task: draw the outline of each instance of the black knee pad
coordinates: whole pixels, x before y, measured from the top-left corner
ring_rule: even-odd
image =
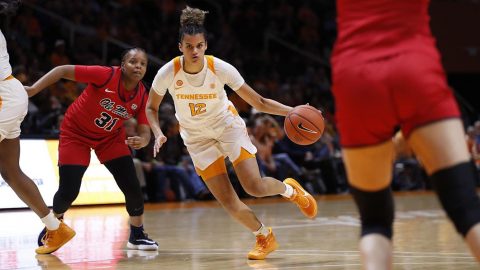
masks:
[[[452,167],[440,170],[431,175],[432,184],[437,193],[439,199],[442,206],[445,210],[449,218],[451,219],[455,226],[457,231],[464,236],[467,234],[471,227],[480,222],[480,200],[476,192],[476,185],[478,178],[475,166],[473,162],[466,162]]]
[[[54,196],[53,203],[53,211],[58,214],[65,213],[69,208],[73,202],[77,197],[79,192],[83,176],[87,168],[86,166],[76,165],[60,165],[59,168],[59,186],[57,191]]]
[[[144,210],[144,204],[143,195],[136,173],[132,158],[129,156],[124,156],[104,163],[107,168],[112,174],[120,189],[125,196],[126,206],[127,211],[130,216],[139,216],[143,214]]]
[[[353,187],[350,187],[350,191],[355,201],[360,214],[361,222],[361,236],[374,233],[383,235],[389,239],[391,239],[393,234],[394,206],[392,193],[390,187],[374,192],[368,192],[357,189]]]

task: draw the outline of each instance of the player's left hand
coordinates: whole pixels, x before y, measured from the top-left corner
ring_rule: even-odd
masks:
[[[133,136],[131,137],[127,137],[127,139],[125,141],[126,144],[136,150],[137,150],[146,146],[149,143],[143,137],[137,136]]]

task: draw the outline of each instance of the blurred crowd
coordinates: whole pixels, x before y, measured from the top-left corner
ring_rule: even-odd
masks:
[[[107,38],[112,38],[133,46],[142,47],[151,55],[163,60],[168,60],[180,54],[178,47],[179,14],[186,4],[209,10],[205,25],[208,32],[208,53],[232,63],[240,72],[251,86],[261,94],[292,106],[308,103],[322,111],[326,119],[325,133],[320,141],[310,146],[294,145],[284,134],[282,124],[283,119],[258,113],[253,110],[232,91],[226,89],[230,98],[247,124],[251,138],[258,150],[257,157],[262,174],[279,178],[293,177],[299,180],[313,193],[340,193],[348,191],[334,119],[333,98],[330,89],[330,72],[328,61],[336,33],[334,1],[322,0],[271,0],[181,1],[167,0],[155,1],[111,0],[107,1],[97,0],[67,1],[57,0],[26,0],[15,16],[7,21],[4,32],[7,38],[14,76],[27,86],[55,66],[67,64],[100,65],[119,65],[122,48],[111,48],[106,56],[103,47]],[[163,201],[193,199],[210,199],[211,195],[196,173],[180,138],[172,104],[168,100],[162,104],[160,112],[162,128],[168,139],[156,159],[151,154],[151,145],[144,149],[133,151],[138,174],[148,201]],[[80,94],[85,85],[64,81],[52,86],[31,99],[28,114],[21,129],[24,137],[57,138],[65,110]],[[399,146],[398,157],[395,166],[393,186],[394,190],[408,190],[428,188],[426,177],[421,165],[407,148]],[[467,142],[476,160],[480,162],[480,121],[468,129]],[[148,86],[160,65],[151,63],[144,80]],[[230,168],[231,178],[239,194],[246,196],[235,177]],[[125,125],[129,134],[135,134],[136,121],[132,120]],[[76,30],[72,32],[72,24]]]

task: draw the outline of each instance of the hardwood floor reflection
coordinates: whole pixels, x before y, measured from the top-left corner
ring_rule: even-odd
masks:
[[[65,221],[77,231],[76,237],[60,250],[51,255],[35,255],[36,238],[43,225],[31,211],[0,211],[0,269],[230,269],[360,269],[357,247],[359,225],[356,210],[349,196],[318,196],[319,214],[315,220],[308,220],[291,204],[280,198],[246,200],[266,226],[272,226],[281,247],[264,261],[250,261],[246,259],[246,254],[254,244],[254,236],[231,219],[216,202],[195,202],[175,204],[150,204],[146,206],[145,219],[145,228],[151,237],[159,242],[160,248],[158,252],[127,250],[125,246],[129,235],[128,218],[123,206],[73,208],[66,214]],[[440,209],[434,196],[428,192],[396,194],[395,252],[394,269],[479,269],[474,261],[463,242]]]

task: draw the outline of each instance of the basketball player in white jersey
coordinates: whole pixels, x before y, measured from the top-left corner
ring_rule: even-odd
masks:
[[[35,250],[40,254],[47,254],[55,251],[74,237],[75,233],[72,229],[57,219],[47,207],[37,187],[31,179],[23,173],[19,165],[20,149],[19,134],[20,136],[20,125],[27,113],[28,101],[27,93],[21,83],[12,76],[12,69],[10,64],[6,41],[2,31],[0,29],[0,172],[2,177],[24,203],[29,207],[37,214],[48,229],[45,245]],[[16,1],[0,1],[0,16],[4,17],[8,13],[12,13],[16,8]]]
[[[179,48],[183,55],[170,61],[159,70],[154,80],[147,104],[147,116],[155,137],[154,156],[166,140],[159,126],[158,115],[159,106],[168,89],[173,98],[177,117],[181,127],[181,135],[198,173],[202,178],[212,193],[232,217],[256,234],[256,245],[248,255],[248,259],[263,259],[278,246],[271,229],[261,223],[250,208],[240,201],[229,180],[225,165],[224,158],[228,156],[234,167],[239,180],[246,192],[255,197],[270,196],[280,194],[296,204],[306,217],[313,218],[317,215],[317,205],[315,199],[302,188],[300,184],[293,179],[289,178],[282,182],[270,177],[261,177],[255,157],[256,150],[247,133],[245,124],[226,95],[224,88],[225,84],[234,90],[244,100],[261,112],[285,116],[292,108],[270,99],[263,98],[251,88],[233,66],[215,57],[203,55],[207,49],[206,32],[203,23],[207,12],[197,9],[185,7],[180,18]]]

